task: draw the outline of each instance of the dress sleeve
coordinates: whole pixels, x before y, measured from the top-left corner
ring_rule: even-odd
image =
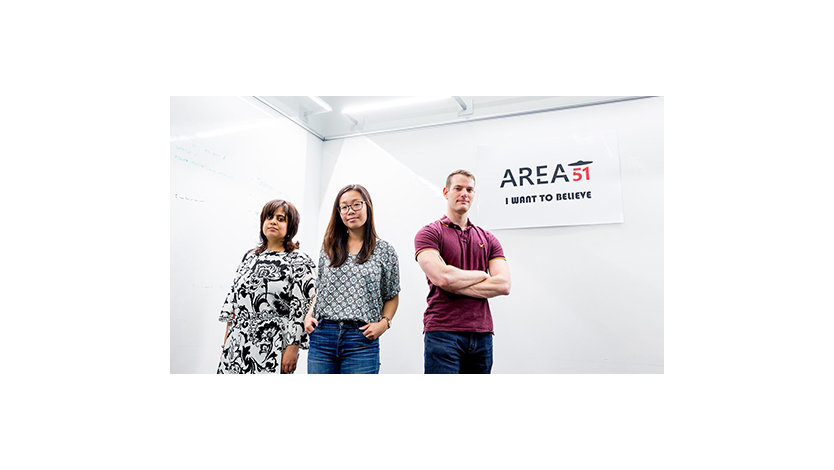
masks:
[[[316,285],[315,266],[309,255],[302,252],[294,262],[292,268],[291,299],[290,317],[288,327],[284,334],[284,345],[298,344],[301,349],[309,349],[309,339],[304,330],[304,318],[316,293]]]
[[[241,276],[243,276],[246,270],[247,258],[251,252],[247,252],[242,259],[237,269],[230,289],[226,297],[219,316],[219,321],[224,322],[231,322],[234,317],[237,305],[237,291],[236,287],[239,283]]]
[[[382,291],[382,299],[384,303],[397,295],[400,291],[400,281],[398,255],[392,245],[388,244],[383,258],[381,289]]]

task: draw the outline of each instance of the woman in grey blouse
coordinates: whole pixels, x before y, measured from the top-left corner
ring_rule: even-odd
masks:
[[[317,294],[304,321],[305,330],[309,335],[308,373],[379,373],[379,338],[390,326],[398,305],[399,281],[399,268],[397,254],[390,244],[378,238],[375,231],[372,202],[368,192],[362,185],[348,185],[340,190],[335,199],[330,221],[326,231],[318,264]]]

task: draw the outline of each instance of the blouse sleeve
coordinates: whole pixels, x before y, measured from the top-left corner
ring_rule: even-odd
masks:
[[[247,258],[250,252],[247,252],[242,259],[237,269],[231,286],[220,312],[219,321],[224,322],[231,322],[234,317],[237,304],[237,296],[236,287],[238,284],[241,277],[246,269],[245,269]]]
[[[400,286],[399,265],[397,253],[392,245],[386,243],[386,250],[383,258],[382,279],[381,286],[383,303],[390,300],[400,292]]]
[[[309,349],[309,339],[304,330],[304,318],[309,309],[312,300],[316,292],[316,286],[315,265],[309,256],[302,252],[294,262],[292,268],[291,297],[290,320],[287,329],[284,333],[284,345],[298,344],[301,349]]]

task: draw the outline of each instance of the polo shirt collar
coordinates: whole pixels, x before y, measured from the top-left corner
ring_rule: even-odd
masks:
[[[453,228],[456,228],[462,230],[464,229],[451,221],[447,215],[444,215],[440,220],[443,224]],[[467,218],[467,227],[472,226],[471,218]]]

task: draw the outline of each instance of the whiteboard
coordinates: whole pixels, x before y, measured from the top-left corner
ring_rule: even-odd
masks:
[[[307,156],[311,142],[320,151],[316,141],[310,142],[307,133],[282,117],[272,115],[248,98],[230,97],[171,97],[170,183],[171,235],[171,302],[170,329],[172,373],[212,373],[217,368],[225,325],[216,319],[231,284],[234,272],[244,253],[258,244],[260,210],[266,201],[277,198],[289,200],[300,210],[302,226],[309,215],[309,223],[314,225],[317,208],[307,215],[304,198],[308,175]],[[302,242],[302,249],[316,246],[315,241],[297,238]]]

